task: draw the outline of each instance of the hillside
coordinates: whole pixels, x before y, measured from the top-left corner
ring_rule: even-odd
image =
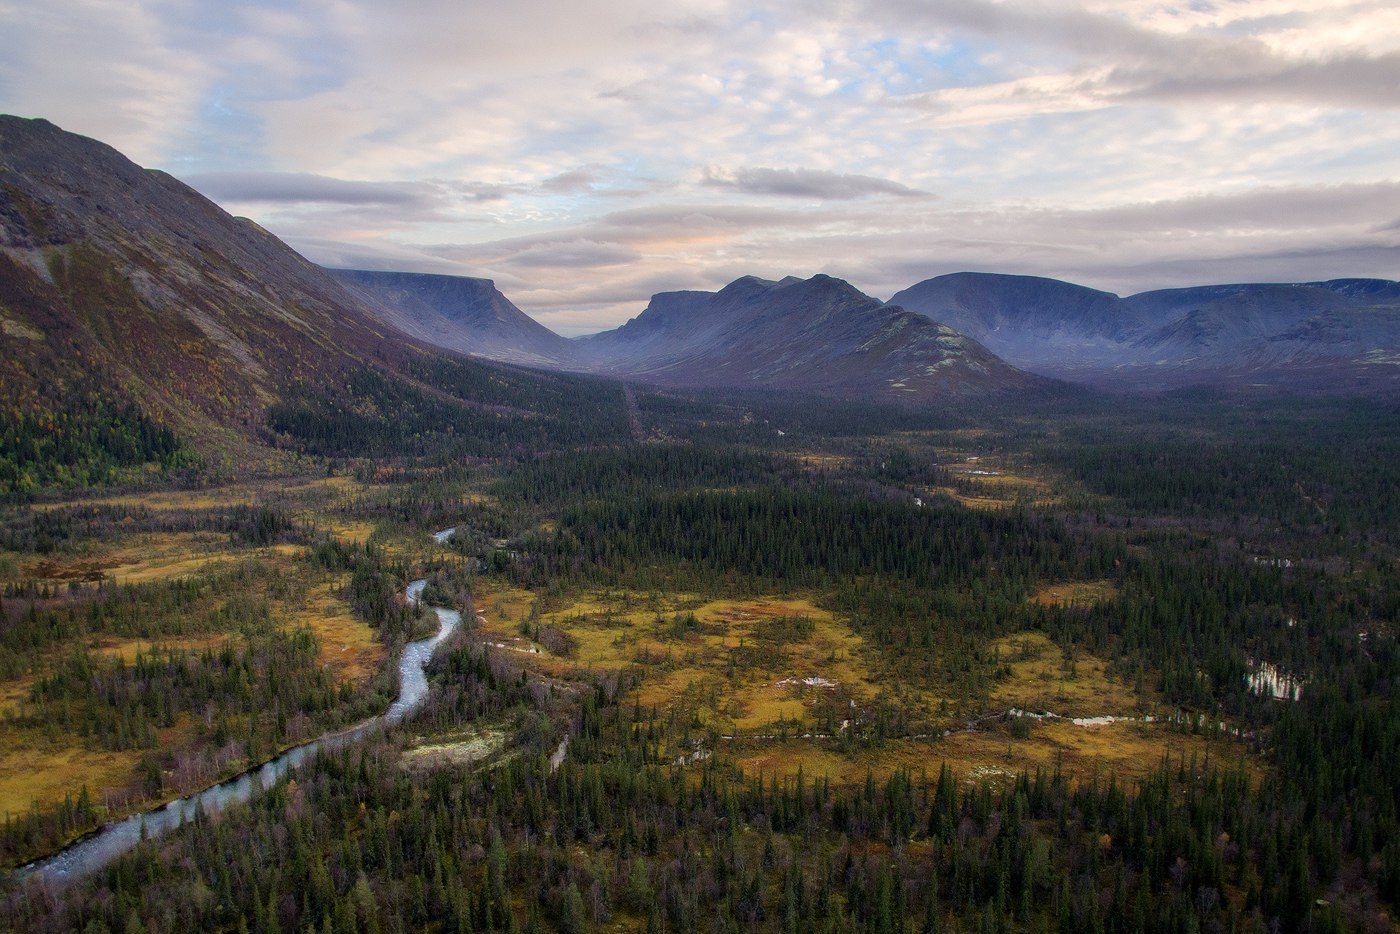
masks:
[[[0,488],[88,481],[117,465],[190,460],[170,453],[186,443],[205,456],[247,466],[275,446],[326,446],[324,434],[334,429],[337,453],[354,454],[359,436],[375,437],[378,450],[405,432],[457,431],[459,443],[469,446],[471,431],[507,444],[518,427],[535,444],[565,422],[575,434],[584,420],[571,404],[590,405],[595,393],[574,378],[492,370],[443,354],[400,333],[326,272],[253,223],[233,216],[164,172],[141,168],[105,144],[61,130],[46,121],[3,116],[0,120],[0,384],[6,420],[0,426]],[[620,392],[599,389],[620,412]],[[318,413],[314,438],[311,423],[295,413]],[[115,442],[130,451],[112,461]]]
[[[253,223],[232,216],[166,173],[140,168],[105,144],[62,131],[46,121],[0,117],[0,299],[3,310],[5,384],[11,399],[61,395],[78,382],[94,380],[130,396],[174,424],[191,429],[209,421],[224,426],[249,426],[284,385],[327,380],[362,360],[390,361],[399,353],[386,326],[371,317],[325,273]]]
[[[617,329],[577,340],[580,362],[591,370],[666,384],[693,386],[766,387],[860,397],[905,400],[1026,388],[1037,381],[1003,362],[976,341],[915,314],[880,303],[841,280],[819,274],[805,281],[791,277],[776,282],[749,277],[739,279],[717,292],[659,293],[641,314]]]

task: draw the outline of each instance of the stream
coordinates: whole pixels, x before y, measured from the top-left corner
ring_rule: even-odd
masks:
[[[17,873],[20,878],[36,877],[45,881],[63,882],[90,874],[146,839],[178,827],[200,812],[215,813],[230,804],[248,801],[255,792],[270,786],[290,770],[313,758],[319,751],[337,749],[357,741],[376,727],[396,724],[423,703],[429,688],[424,669],[436,648],[461,624],[460,612],[433,606],[440,625],[435,636],[406,644],[399,661],[400,693],[385,712],[342,731],[326,734],[313,741],[292,748],[265,763],[224,782],[146,812],[105,825],[58,852],[20,868]],[[416,580],[404,592],[409,603],[418,604],[427,580]]]

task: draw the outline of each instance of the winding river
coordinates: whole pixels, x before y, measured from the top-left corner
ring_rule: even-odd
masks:
[[[400,693],[385,712],[344,730],[290,749],[264,764],[227,781],[155,809],[106,825],[57,853],[20,868],[20,877],[36,877],[45,881],[62,882],[91,874],[144,839],[174,829],[200,812],[213,813],[232,803],[247,802],[255,792],[267,787],[323,749],[337,749],[354,742],[377,727],[396,724],[424,702],[428,689],[425,667],[437,647],[461,624],[460,612],[434,606],[440,629],[433,637],[406,644],[399,662]],[[404,592],[409,603],[418,604],[427,580],[416,580]]]

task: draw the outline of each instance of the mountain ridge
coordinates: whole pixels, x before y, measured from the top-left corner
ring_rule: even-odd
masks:
[[[1254,383],[1314,389],[1400,389],[1400,329],[1395,323],[1400,306],[1400,283],[1381,279],[1344,278],[1306,282],[1225,284],[1147,291],[1124,297],[1050,279],[982,273],[959,273],[927,279],[893,295],[889,301],[964,331],[1013,364],[1051,377],[1130,388],[1159,388],[1196,383]],[[1077,301],[1058,300],[1070,293]]]
[[[246,424],[289,383],[326,378],[359,360],[389,361],[409,348],[384,340],[389,332],[322,271],[252,221],[233,217],[164,171],[143,169],[105,143],[65,132],[47,121],[0,116],[0,294],[5,337],[14,342],[5,355],[11,392],[39,394],[96,370],[178,423],[195,409],[219,424]]]

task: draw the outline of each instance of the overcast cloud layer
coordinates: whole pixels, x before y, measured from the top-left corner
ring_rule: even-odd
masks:
[[[1188,4],[1132,0],[1027,3],[980,0],[813,0],[755,5],[749,0],[514,0],[509,5],[432,0],[398,4],[336,0],[211,4],[164,0],[0,0],[0,111],[38,117],[111,143],[142,164],[166,168],[235,213],[251,216],[319,263],[488,276],[522,307],[564,334],[620,324],[658,290],[717,287],[740,275],[833,274],[881,297],[933,275],[966,269],[1055,276],[1119,292],[1211,282],[1400,275],[1400,8],[1391,0],[1200,0]]]

